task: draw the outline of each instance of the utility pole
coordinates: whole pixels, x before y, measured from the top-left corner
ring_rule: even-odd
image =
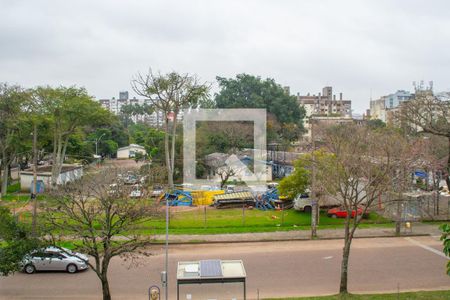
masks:
[[[37,179],[37,154],[38,156],[37,147],[37,125],[35,120],[33,123],[33,183],[31,195],[31,199],[33,200],[33,204],[32,225],[32,234],[36,236],[37,216],[37,186],[38,188]]]
[[[168,245],[169,231],[169,206],[168,197],[166,197],[166,231],[165,250],[165,270],[162,275],[162,284],[165,289],[165,300],[168,300],[168,251],[169,243]]]
[[[312,167],[311,190],[311,209],[312,207],[311,214],[311,237],[312,239],[317,238],[317,225],[318,207],[318,203],[316,193],[316,172],[315,149],[315,142],[314,125],[313,118],[312,116],[310,120],[311,128],[312,150]]]

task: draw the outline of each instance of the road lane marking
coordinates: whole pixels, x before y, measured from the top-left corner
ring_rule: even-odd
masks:
[[[424,249],[434,253],[444,258],[449,259],[450,259],[450,257],[447,256],[442,252],[433,248],[423,244],[411,238],[407,237],[403,239],[405,239],[406,240],[413,244],[414,244]]]
[[[325,256],[327,257],[323,257],[323,259],[328,260],[328,259],[332,259],[334,257],[332,256]]]

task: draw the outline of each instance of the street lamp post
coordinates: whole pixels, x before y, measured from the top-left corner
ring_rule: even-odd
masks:
[[[169,208],[168,197],[166,197],[166,230],[165,249],[165,275],[164,273],[165,279],[165,300],[168,300],[168,247],[169,227]]]
[[[315,150],[316,144],[315,142],[314,121],[312,117],[310,120],[311,129],[312,149],[312,169],[311,192],[312,203],[311,208],[312,206],[311,213],[311,237],[312,239],[317,238],[317,227],[319,211],[319,207],[317,199],[316,186],[316,169]]]
[[[95,140],[96,150],[96,157],[98,154],[98,144],[101,139],[105,134],[104,132],[100,137]]]

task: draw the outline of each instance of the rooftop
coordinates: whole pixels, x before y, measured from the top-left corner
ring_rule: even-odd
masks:
[[[242,260],[202,260],[198,261],[186,261],[178,262],[177,273],[177,281],[190,280],[194,280],[223,279],[246,279],[246,274],[244,266]]]

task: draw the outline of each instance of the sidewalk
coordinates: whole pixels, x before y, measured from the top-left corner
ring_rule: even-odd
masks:
[[[169,230],[169,243],[224,243],[247,242],[276,241],[299,240],[309,240],[311,233],[309,230],[299,230],[297,231],[283,231],[275,232],[253,233],[229,234],[190,235],[171,235]],[[440,232],[437,225],[433,225],[420,223],[414,223],[411,231],[402,228],[402,236],[414,236],[423,235],[440,236]],[[355,238],[391,237],[395,237],[395,228],[365,228],[363,229],[357,229],[355,233]],[[342,239],[344,236],[344,229],[326,229],[322,230],[318,229],[318,239]],[[165,235],[154,235],[155,240],[160,241],[165,240]]]

